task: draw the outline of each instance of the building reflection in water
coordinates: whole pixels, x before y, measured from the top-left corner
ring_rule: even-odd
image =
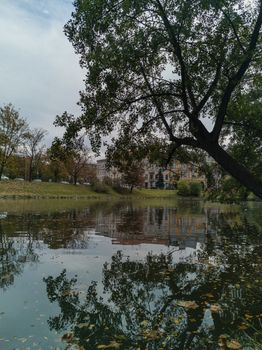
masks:
[[[208,223],[210,215],[215,216],[219,215],[219,210],[212,210],[212,212],[206,210],[198,214],[179,213],[176,208],[166,207],[157,208],[149,206],[145,208],[128,208],[120,213],[112,213],[106,216],[101,214],[97,216],[96,225],[96,233],[113,238],[113,244],[130,245],[134,245],[143,243],[162,244],[169,246],[178,246],[183,250],[185,247],[196,248],[197,244],[205,242],[207,232],[212,232]]]

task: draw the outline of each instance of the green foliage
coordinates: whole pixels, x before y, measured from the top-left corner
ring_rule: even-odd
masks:
[[[234,202],[243,201],[247,200],[248,194],[248,190],[244,187],[238,182],[233,178],[229,176],[226,176],[222,181],[221,186],[219,189],[217,198],[221,201],[226,202]]]
[[[122,166],[120,169],[122,173],[122,180],[125,185],[129,186],[131,193],[133,189],[135,187],[137,187],[142,186],[144,182],[144,170],[140,163],[134,162],[136,161],[131,161],[130,163],[126,163],[126,165]]]
[[[209,154],[234,177],[262,196],[261,183],[247,180],[253,177],[247,169],[241,172],[237,170],[237,161],[234,167],[229,166],[227,154],[220,146],[226,129],[224,121],[229,121],[228,105],[240,94],[241,90],[254,89],[253,82],[259,71],[259,33],[262,23],[262,2],[246,2],[242,0],[159,1],[119,1],[75,0],[75,10],[65,28],[65,32],[80,57],[80,64],[86,71],[85,90],[81,92],[80,103],[83,114],[75,119],[66,113],[57,118],[57,124],[67,127],[65,137],[69,138],[85,128],[89,134],[93,150],[99,152],[103,137],[116,132],[110,147],[110,152],[120,151],[125,158],[131,148],[139,159],[145,157],[151,158],[163,156],[166,161],[170,161],[179,147],[186,146],[203,150]],[[211,117],[214,126],[212,131],[208,130],[203,120]]]
[[[195,181],[183,180],[179,180],[177,184],[178,191],[178,195],[185,196],[194,196],[199,197],[201,194],[202,186],[200,182]]]
[[[70,176],[72,183],[76,184],[79,177],[83,171],[87,168],[90,161],[90,153],[88,149],[85,144],[85,135],[77,136],[69,142],[64,138],[60,139],[56,137],[55,138],[50,149],[50,157],[52,161],[59,161],[63,162],[65,168]]]
[[[229,151],[235,158],[239,160],[255,174],[261,178],[262,168],[262,118],[260,117],[262,114],[262,105],[261,101],[262,89],[262,83],[261,78],[257,77],[254,81],[252,87],[254,89],[243,89],[229,106],[226,122],[230,138]]]
[[[109,187],[105,184],[99,181],[95,182],[92,186],[92,190],[97,193],[109,193]]]
[[[179,180],[177,184],[177,188],[178,190],[177,194],[183,196],[190,196],[190,188],[189,181],[185,180]]]
[[[19,146],[22,146],[28,132],[28,126],[26,120],[20,117],[19,113],[12,104],[8,104],[0,108],[0,179],[4,169],[7,163],[11,158],[14,153],[18,150]]]
[[[193,181],[191,182],[190,183],[190,192],[192,196],[194,196],[199,197],[201,194],[202,186],[200,182]]]

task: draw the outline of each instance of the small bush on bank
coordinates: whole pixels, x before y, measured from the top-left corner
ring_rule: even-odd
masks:
[[[94,183],[92,187],[93,191],[95,191],[97,193],[109,193],[109,189],[108,186],[103,183],[99,182],[95,182],[97,183]]]
[[[177,187],[178,191],[177,194],[181,196],[190,196],[190,189],[189,182],[186,180],[180,180],[179,182],[178,180]]]
[[[201,195],[201,191],[202,187],[201,183],[196,181],[183,180],[179,180],[177,184],[178,191],[177,194],[181,196],[195,196],[199,197]]]
[[[200,182],[193,181],[191,182],[190,183],[190,190],[191,196],[195,196],[199,197],[201,194],[202,186]]]

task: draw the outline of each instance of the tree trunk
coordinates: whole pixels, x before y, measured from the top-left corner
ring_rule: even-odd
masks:
[[[33,171],[32,166],[32,158],[30,158],[29,164],[29,168],[28,173],[29,171],[28,177],[28,181],[31,182],[32,182],[32,169]]]
[[[77,176],[75,173],[73,176],[73,184],[76,185],[77,181]]]
[[[225,151],[217,144],[210,144],[204,148],[212,158],[219,164],[233,177],[237,180],[249,190],[257,196],[262,199],[262,181],[253,176],[245,167],[240,164]]]
[[[0,170],[0,182],[1,180],[1,179],[3,172],[4,167],[1,163]]]
[[[3,174],[4,169],[6,162],[5,160],[2,160],[2,163],[0,165],[0,180],[1,182],[1,178]]]

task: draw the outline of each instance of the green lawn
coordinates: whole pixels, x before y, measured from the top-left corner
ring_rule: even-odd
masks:
[[[100,195],[91,190],[91,188],[86,186],[75,186],[70,184],[50,183],[45,182],[39,183],[30,183],[25,181],[21,182],[11,181],[0,181],[0,196],[3,197],[7,196],[28,197],[62,197],[72,197],[81,196],[85,197],[94,196],[98,196]]]
[[[89,186],[80,185],[76,186],[69,184],[54,183],[42,182],[38,183],[32,182],[30,183],[26,181],[0,181],[0,198],[22,197],[23,198],[36,198],[40,197],[45,198],[105,198],[110,196],[119,197],[126,197],[159,198],[171,198],[175,196],[176,192],[172,190],[142,189],[135,189],[132,194],[128,192],[123,195],[117,193],[110,189],[107,194],[103,193],[98,193],[92,190],[93,189]]]
[[[172,198],[177,195],[176,194],[177,191],[175,190],[168,190],[162,189],[164,190],[158,189],[148,189],[142,188],[144,189],[135,189],[134,191],[134,195],[136,196],[148,198]]]

